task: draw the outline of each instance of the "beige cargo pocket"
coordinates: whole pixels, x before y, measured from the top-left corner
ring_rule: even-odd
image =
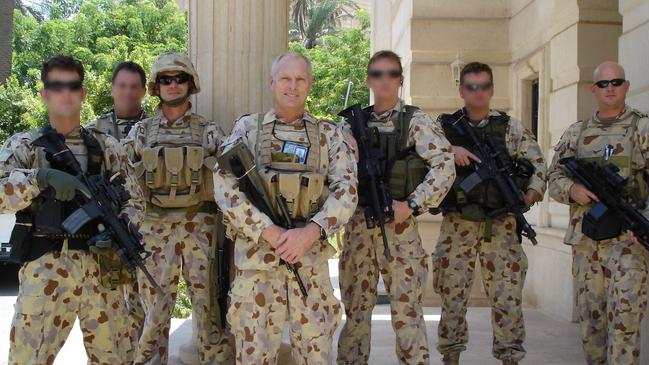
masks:
[[[242,316],[251,316],[250,312],[254,299],[254,288],[255,284],[253,279],[243,279],[239,272],[231,285],[229,300],[229,309],[226,317],[228,322],[233,329],[238,328],[242,321],[241,320]]]
[[[441,292],[440,287],[441,265],[440,267],[441,262],[441,258],[437,257],[437,255],[433,254],[432,257],[432,283],[433,291],[438,294],[442,293]]]

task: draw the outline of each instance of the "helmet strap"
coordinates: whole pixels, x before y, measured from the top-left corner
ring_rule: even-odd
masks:
[[[177,107],[181,105],[185,102],[187,101],[191,94],[191,90],[188,90],[187,94],[181,97],[174,99],[169,100],[165,100],[160,97],[161,103],[170,107]]]

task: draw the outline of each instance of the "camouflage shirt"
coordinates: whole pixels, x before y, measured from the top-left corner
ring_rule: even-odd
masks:
[[[38,168],[46,168],[50,167],[42,147],[33,146],[32,142],[35,134],[31,132],[22,132],[14,135],[7,140],[0,151],[0,187],[3,192],[0,196],[0,213],[13,213],[28,207],[31,203],[41,192],[36,181],[36,175]],[[107,171],[113,173],[119,172],[126,179],[125,187],[131,195],[131,199],[121,212],[127,215],[133,223],[138,224],[143,220],[144,203],[142,193],[134,176],[132,167],[123,148],[115,138],[94,129],[88,129],[99,142],[103,148],[104,154],[104,163],[103,168]],[[66,144],[74,151],[79,148],[86,149],[81,141],[80,128],[76,128],[66,136]],[[83,162],[81,167],[85,168]]]
[[[636,133],[631,136],[632,151],[630,152],[631,160],[631,169],[636,170],[642,170],[649,166],[649,118],[644,114],[627,106],[624,112],[616,120],[603,122],[595,112],[590,119],[573,123],[564,133],[554,148],[555,152],[550,169],[549,178],[549,194],[557,202],[570,205],[570,219],[564,242],[568,244],[577,244],[583,236],[581,232],[581,224],[583,216],[592,206],[581,206],[570,199],[569,191],[574,182],[568,174],[563,166],[558,163],[561,158],[568,157],[577,157],[578,141],[582,128],[582,123],[589,123],[589,129],[594,129],[604,131],[611,128],[616,128],[618,124],[628,122],[635,117],[639,117]],[[581,157],[587,151],[595,155],[603,152],[605,147],[602,141],[596,138],[584,138],[579,149]],[[622,147],[623,140],[614,148],[613,155],[630,154]]]
[[[325,187],[330,191],[321,208],[310,220],[320,226],[327,235],[333,234],[350,219],[356,207],[357,201],[357,172],[355,160],[351,150],[343,138],[342,131],[335,124],[317,119],[306,113],[303,118],[319,125],[320,134],[319,138],[321,147],[325,147],[326,155],[320,167],[326,177]],[[235,262],[239,268],[271,266],[277,263],[278,259],[269,243],[259,239],[262,231],[273,224],[270,218],[254,206],[239,189],[239,185],[235,177],[216,166],[214,177],[214,190],[216,203],[220,206],[233,229],[244,236],[248,244],[237,242],[235,249]],[[241,139],[254,152],[257,141],[258,118],[257,114],[244,116],[235,122],[231,135],[224,140],[223,144],[227,145]],[[276,117],[274,109],[264,115],[262,125],[276,123],[274,133],[278,138],[289,140],[296,138],[300,140],[306,136],[304,125],[300,120],[289,125]],[[306,254],[301,261],[304,265],[330,253],[320,254],[314,252]],[[308,137],[312,142],[314,136]]]

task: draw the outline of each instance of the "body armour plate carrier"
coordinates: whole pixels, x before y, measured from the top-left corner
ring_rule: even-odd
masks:
[[[468,192],[464,192],[459,186],[462,181],[474,172],[474,166],[456,166],[456,178],[451,191],[440,205],[441,212],[460,212],[463,218],[474,221],[484,221],[490,216],[490,212],[498,210],[504,207],[503,199],[494,181],[490,180],[485,180]],[[498,115],[489,116],[489,121],[482,127],[472,126],[479,140],[486,141],[486,136],[490,137],[496,148],[501,149],[505,155],[509,155],[506,144],[506,139],[510,118],[506,113],[498,111]],[[458,119],[466,116],[464,110],[459,110],[453,114],[442,114],[440,118],[445,134],[451,145],[462,147],[470,151],[473,146],[471,140],[459,133],[453,125]],[[526,190],[529,183],[529,177],[533,172],[533,167],[528,160],[522,159],[513,163],[517,171],[515,179],[517,185],[522,191]]]
[[[186,126],[176,127],[161,127],[158,119],[148,119],[154,123],[147,123],[145,127],[147,146],[141,150],[141,164],[136,169],[147,200],[152,205],[163,208],[185,208],[195,206],[202,202],[213,202],[213,196],[212,169],[216,162],[216,157],[208,155],[208,148],[202,144],[207,121],[193,117]]]
[[[263,124],[264,113],[259,113],[257,117],[256,165],[264,184],[273,204],[273,209],[279,212],[275,197],[280,193],[285,199],[290,213],[296,224],[306,222],[320,210],[327,197],[328,190],[325,185],[327,177],[328,159],[327,142],[322,140],[326,137],[320,131],[319,125],[303,118],[305,131],[308,138],[306,142],[298,141],[281,140],[277,138],[274,132],[276,122]]]
[[[424,180],[430,169],[425,162],[416,152],[414,146],[408,147],[408,140],[411,120],[415,112],[419,110],[416,106],[405,105],[402,112],[397,113],[395,118],[391,119],[395,129],[390,131],[381,129],[375,126],[370,126],[375,122],[371,119],[368,121],[372,147],[380,154],[380,163],[381,172],[392,198],[398,200],[405,200]],[[359,205],[364,206],[368,205],[366,193],[368,191],[367,180],[359,173]],[[372,106],[365,109],[368,114],[372,112]]]

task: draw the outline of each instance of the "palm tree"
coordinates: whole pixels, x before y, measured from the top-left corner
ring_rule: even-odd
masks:
[[[299,39],[304,43],[305,49],[313,48],[317,43],[318,39],[324,35],[332,33],[339,27],[342,20],[353,15],[350,13],[358,7],[353,0],[293,0],[292,5],[291,16],[292,24],[291,35],[293,39]]]

